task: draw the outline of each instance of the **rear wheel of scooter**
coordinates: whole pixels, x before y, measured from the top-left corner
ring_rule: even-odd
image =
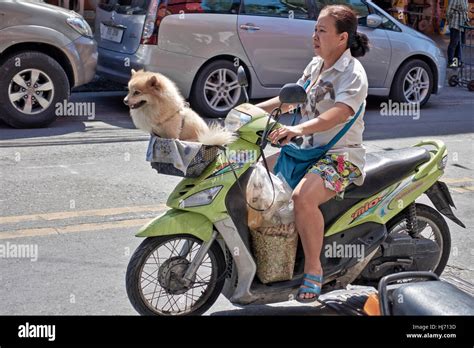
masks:
[[[416,212],[418,227],[421,231],[418,237],[434,240],[440,248],[441,252],[436,263],[431,270],[438,275],[441,275],[447,263],[450,254],[451,244],[451,240],[449,228],[445,220],[439,212],[431,207],[426,205],[416,203]],[[406,214],[400,214],[390,221],[387,225],[387,229],[389,233],[393,233],[406,232]]]
[[[178,235],[153,237],[145,239],[133,254],[127,269],[126,280],[126,288],[129,299],[136,311],[142,315],[201,315],[211,307],[217,299],[223,287],[225,280],[224,272],[226,268],[225,259],[221,248],[217,242],[213,243],[205,256],[194,277],[189,287],[185,287],[182,283],[182,279],[190,263],[198,251],[202,241],[191,235],[182,234]]]

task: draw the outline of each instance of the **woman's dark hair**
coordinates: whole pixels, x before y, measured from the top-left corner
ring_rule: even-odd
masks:
[[[321,13],[326,13],[335,19],[336,29],[339,34],[345,32],[349,33],[347,47],[350,48],[352,56],[357,57],[363,57],[369,50],[369,40],[366,35],[357,31],[358,20],[355,12],[350,7],[343,5],[328,5],[322,9]]]

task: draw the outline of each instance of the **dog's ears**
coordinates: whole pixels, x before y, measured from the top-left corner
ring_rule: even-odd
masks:
[[[153,74],[147,81],[147,86],[155,89],[159,89],[160,88],[160,84],[157,78]]]
[[[136,72],[136,70],[135,69],[131,69],[131,73],[133,76]]]

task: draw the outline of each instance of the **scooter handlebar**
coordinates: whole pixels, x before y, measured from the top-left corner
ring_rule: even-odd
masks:
[[[297,146],[301,146],[304,140],[303,137],[299,136],[298,137],[294,137],[289,141],[291,142],[297,145]],[[271,143],[270,141],[270,145],[273,147],[280,148],[282,147],[282,142],[284,139],[285,138],[278,140],[277,144]],[[267,141],[269,141],[268,138]]]

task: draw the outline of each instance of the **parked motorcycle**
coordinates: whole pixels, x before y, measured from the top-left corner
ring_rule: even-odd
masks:
[[[239,136],[198,178],[184,178],[169,196],[167,203],[169,210],[143,227],[135,236],[145,238],[133,255],[127,268],[126,281],[127,294],[134,308],[142,315],[200,315],[210,308],[221,293],[235,305],[265,304],[293,300],[302,281],[304,262],[304,255],[300,243],[297,251],[293,279],[263,285],[256,276],[257,266],[253,253],[247,218],[248,206],[245,195],[246,184],[266,145],[269,131],[279,126],[278,120],[281,112],[278,108],[270,114],[247,102],[231,110],[226,119],[226,127]],[[408,148],[366,154],[366,178],[363,186],[352,185],[347,189],[343,200],[331,200],[321,206],[325,222],[324,249],[328,246],[349,247],[364,251],[362,255],[321,256],[324,276],[323,293],[345,288],[349,284],[375,285],[385,276],[404,271],[432,271],[439,275],[445,267],[449,256],[451,244],[449,228],[442,214],[461,226],[466,227],[451,211],[454,204],[446,184],[438,180],[443,175],[447,160],[447,148],[440,140],[427,140]],[[289,84],[281,89],[280,98],[281,103],[303,103],[306,97],[300,86]],[[257,154],[242,161],[228,160],[231,153]],[[429,197],[436,209],[416,202],[423,193]],[[239,80],[245,92],[246,82],[245,72],[239,69]]]
[[[385,276],[380,281],[377,288],[371,287],[355,286],[349,289],[339,290],[321,296],[320,300],[329,313],[360,316],[422,316],[465,315],[474,316],[474,297],[467,292],[463,291],[454,285],[444,280],[440,280],[434,272],[417,271],[415,272],[402,272]]]

